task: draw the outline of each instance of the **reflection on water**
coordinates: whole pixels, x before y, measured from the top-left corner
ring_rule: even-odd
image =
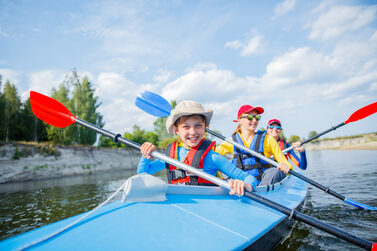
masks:
[[[127,178],[135,173],[134,169],[130,172],[107,173],[102,175],[80,176],[42,181],[28,182],[13,184],[0,185],[0,240],[8,238],[15,235],[92,209],[102,202],[116,190],[123,182]],[[312,151],[307,153],[308,161],[308,169],[302,173],[311,178],[356,201],[373,206],[377,206],[377,151]],[[307,201],[301,212],[362,238],[377,241],[377,212],[360,210],[344,203],[340,200],[333,197],[316,188],[309,186]],[[348,243],[314,228],[302,223],[297,223],[288,239],[280,246],[277,250],[361,250]],[[159,175],[165,179],[163,171]],[[120,199],[120,194],[114,199]]]
[[[307,153],[308,163],[308,170],[304,171],[303,174],[345,196],[358,202],[373,206],[377,206],[377,151],[329,151],[312,151]],[[302,212],[326,223],[362,238],[377,242],[377,211],[371,211],[361,210],[349,205],[338,199],[314,187],[309,186],[307,202]],[[277,250],[363,250],[357,247],[303,223],[297,223],[294,228],[290,236]]]
[[[0,185],[0,220],[1,224],[0,231],[0,239],[5,239],[17,234],[22,233],[41,226],[85,212],[93,208],[102,202],[118,188],[123,182],[127,178],[135,174],[135,170],[131,171],[113,172],[99,175],[81,176],[77,176],[57,179]]]

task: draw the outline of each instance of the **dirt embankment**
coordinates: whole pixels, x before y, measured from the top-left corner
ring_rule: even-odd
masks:
[[[76,175],[89,174],[100,172],[120,170],[136,170],[141,155],[139,151],[124,149],[115,149],[88,147],[66,147],[46,145],[30,145],[18,144],[0,144],[0,183],[15,182],[30,180],[34,180],[59,177]]]
[[[311,142],[304,145],[306,150],[324,150],[328,149],[339,150],[377,150],[377,132],[368,134],[353,136],[341,138],[327,139],[323,139],[319,141]]]

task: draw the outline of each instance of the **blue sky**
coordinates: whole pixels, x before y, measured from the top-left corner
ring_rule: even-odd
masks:
[[[301,0],[269,1],[64,1],[12,1],[0,0],[0,74],[15,85],[24,100],[31,89],[49,95],[52,88],[62,83],[66,74],[75,67],[81,77],[88,76],[96,89],[96,94],[102,103],[99,110],[104,116],[106,129],[121,133],[132,130],[134,123],[147,130],[152,130],[155,118],[139,110],[134,104],[137,94],[146,89],[155,92],[170,100],[192,99],[201,102],[205,108],[215,110],[211,127],[229,136],[236,125],[232,122],[240,105],[248,104],[265,108],[261,123],[263,127],[271,117],[281,119],[286,137],[294,134],[306,138],[311,130],[320,132],[344,121],[356,110],[377,100],[377,1],[305,1]],[[325,136],[330,137],[350,135],[377,131],[377,113],[363,120],[352,123]]]

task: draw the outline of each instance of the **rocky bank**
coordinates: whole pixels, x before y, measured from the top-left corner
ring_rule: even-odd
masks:
[[[75,147],[71,146],[67,147],[61,146],[41,145],[19,144],[0,144],[0,183],[16,182],[60,177],[78,175],[86,175],[95,173],[126,170],[136,170],[141,155],[139,151],[128,149],[116,149],[89,147]],[[325,139],[305,144],[306,151],[331,149],[336,150],[377,150],[377,133],[367,134],[343,138]]]
[[[311,150],[325,150],[329,149],[336,150],[377,150],[377,133],[371,133],[341,138],[327,139],[323,139],[319,141],[310,142],[304,145],[306,150],[310,151]]]
[[[114,149],[90,147],[70,147],[43,145],[18,144],[0,144],[0,183],[17,182],[22,181],[43,179],[77,175],[84,175],[101,172],[105,172],[119,170],[136,170],[141,155],[139,151],[128,149]]]

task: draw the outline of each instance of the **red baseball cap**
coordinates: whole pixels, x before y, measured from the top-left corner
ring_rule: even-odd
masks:
[[[265,110],[261,107],[253,107],[249,105],[243,105],[239,108],[237,116],[237,119],[239,119],[240,116],[244,113],[248,113],[254,110],[258,112],[258,114],[262,114],[264,111]],[[238,120],[234,120],[232,121],[237,122],[238,122]]]
[[[278,123],[281,127],[281,122],[279,120],[275,119],[270,119],[272,120],[269,120],[267,125],[269,125],[273,123]]]

